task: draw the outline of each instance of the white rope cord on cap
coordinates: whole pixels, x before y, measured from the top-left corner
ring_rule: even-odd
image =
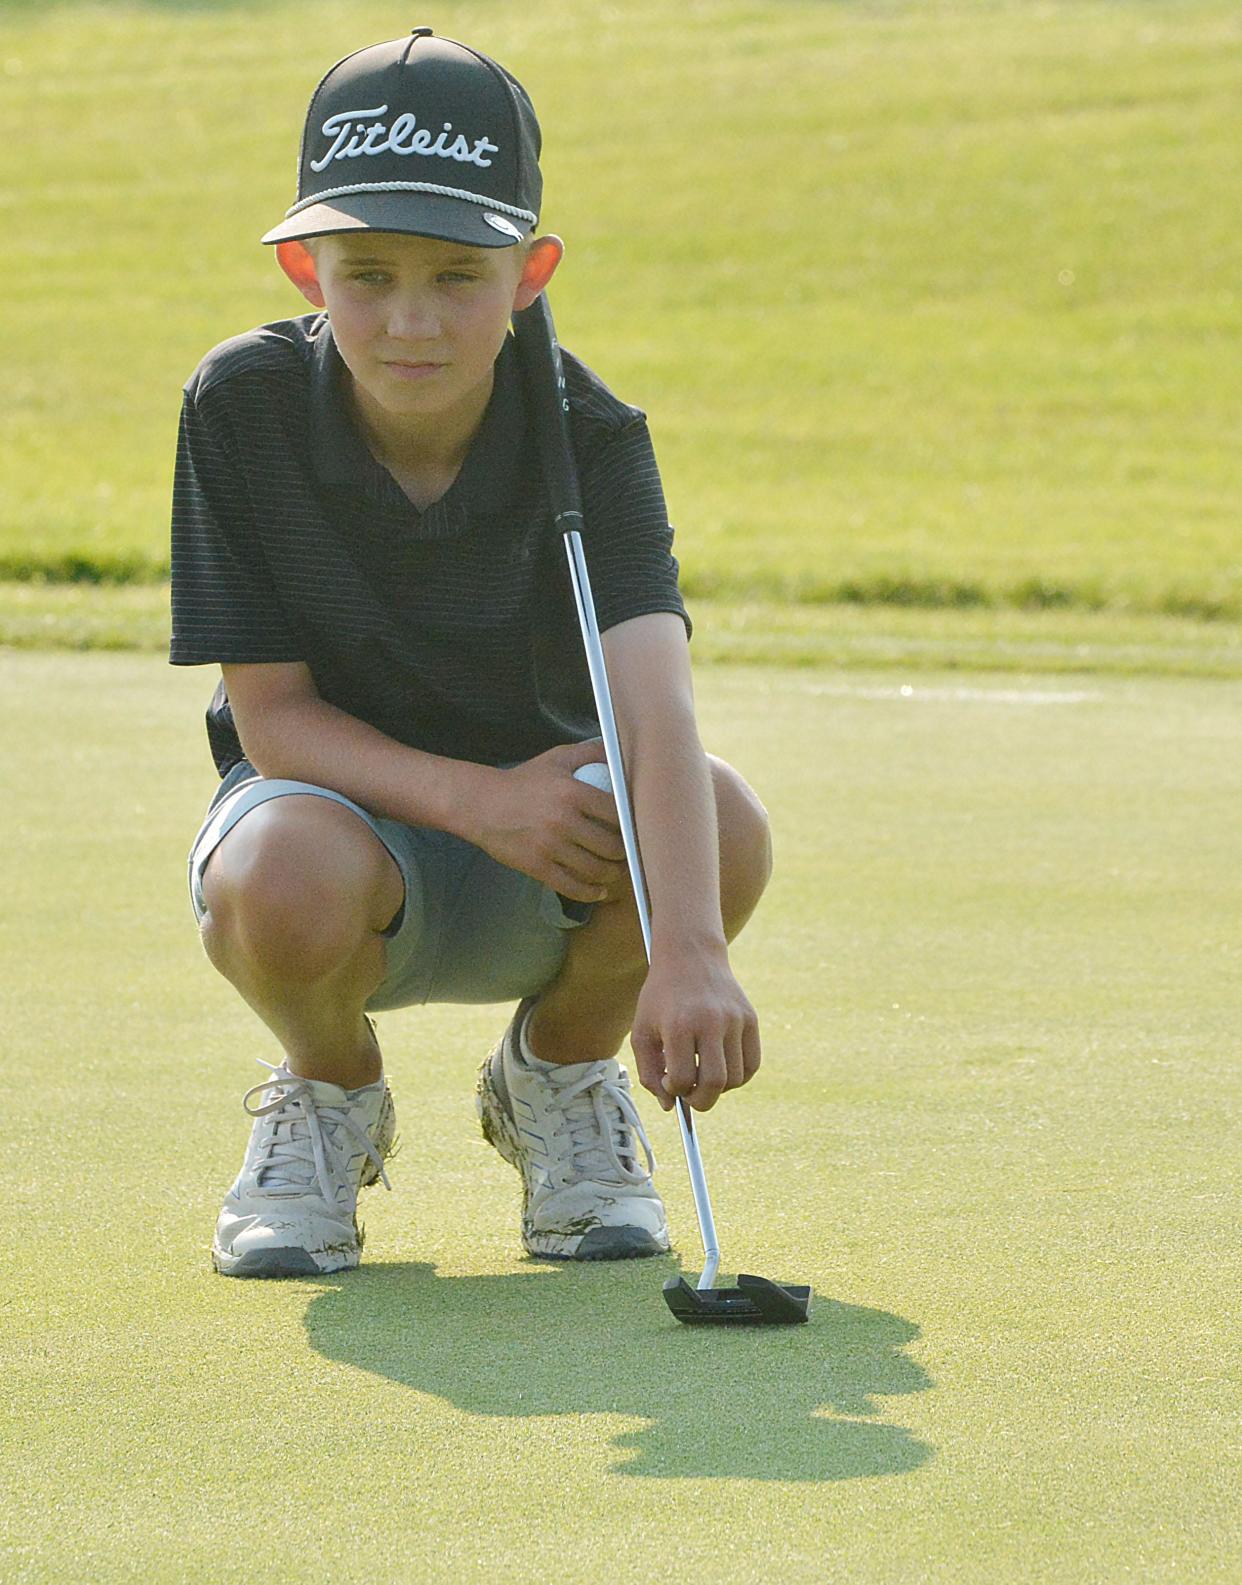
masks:
[[[286,219],[309,207],[339,197],[370,192],[419,192],[463,200],[534,224],[538,218],[534,213],[469,191],[425,182],[383,182],[377,183],[358,184],[327,190],[301,200],[286,211]]]

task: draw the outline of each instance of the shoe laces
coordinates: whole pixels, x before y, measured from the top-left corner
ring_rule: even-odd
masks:
[[[363,1149],[373,1162],[386,1189],[392,1189],[384,1169],[384,1161],[368,1134],[351,1116],[347,1107],[326,1105],[316,1100],[309,1080],[290,1071],[285,1063],[276,1066],[256,1057],[272,1074],[244,1094],[243,1106],[250,1116],[270,1119],[258,1146],[259,1158],[256,1164],[256,1183],[265,1190],[307,1189],[316,1181],[325,1201],[337,1204],[337,1180],[343,1175],[344,1144],[351,1141]],[[254,1095],[275,1091],[273,1100],[254,1109],[248,1104]],[[328,1163],[331,1155],[336,1175]]]
[[[565,1122],[553,1131],[553,1137],[568,1136],[572,1171],[594,1180],[638,1184],[646,1182],[657,1167],[654,1154],[624,1076],[614,1080],[608,1076],[607,1063],[591,1064],[591,1071],[566,1083],[557,1072],[545,1076],[557,1091],[546,1104],[549,1111],[562,1112]],[[647,1161],[645,1170],[636,1160],[631,1132],[637,1135]]]

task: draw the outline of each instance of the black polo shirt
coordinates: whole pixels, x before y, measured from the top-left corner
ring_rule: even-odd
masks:
[[[515,762],[599,734],[561,537],[553,527],[512,337],[497,359],[493,395],[457,479],[442,499],[420,512],[369,450],[345,400],[346,372],[325,313],[270,324],[225,342],[208,354],[184,388],[172,512],[172,664],[304,662],[323,698],[408,746],[479,763]],[[566,352],[565,369],[585,521],[583,539],[601,629],[655,610],[685,614],[661,484],[643,412],[620,402],[586,366]],[[242,755],[221,683],[208,711],[208,732],[221,775]]]

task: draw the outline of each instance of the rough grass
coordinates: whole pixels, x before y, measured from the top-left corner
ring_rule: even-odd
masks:
[[[1081,607],[1232,620],[1242,619],[1239,325],[1242,244],[1222,185],[1242,142],[1242,19],[1224,0],[847,4],[563,0],[533,12],[467,2],[438,25],[490,48],[527,79],[547,129],[547,223],[567,235],[570,253],[554,294],[564,339],[652,417],[688,587],[695,596],[979,607]],[[0,14],[0,137],[24,150],[17,182],[0,192],[0,259],[7,280],[6,379],[0,394],[0,577],[160,577],[166,561],[167,503],[179,387],[203,352],[226,335],[303,307],[256,239],[291,200],[294,154],[307,96],[326,60],[399,27],[388,4],[11,6]]]

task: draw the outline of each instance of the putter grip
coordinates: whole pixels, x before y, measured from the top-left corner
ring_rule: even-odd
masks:
[[[515,335],[523,365],[545,478],[556,526],[563,533],[579,528],[582,521],[581,501],[568,421],[569,406],[562,358],[546,294],[542,292],[532,305],[514,316]]]

